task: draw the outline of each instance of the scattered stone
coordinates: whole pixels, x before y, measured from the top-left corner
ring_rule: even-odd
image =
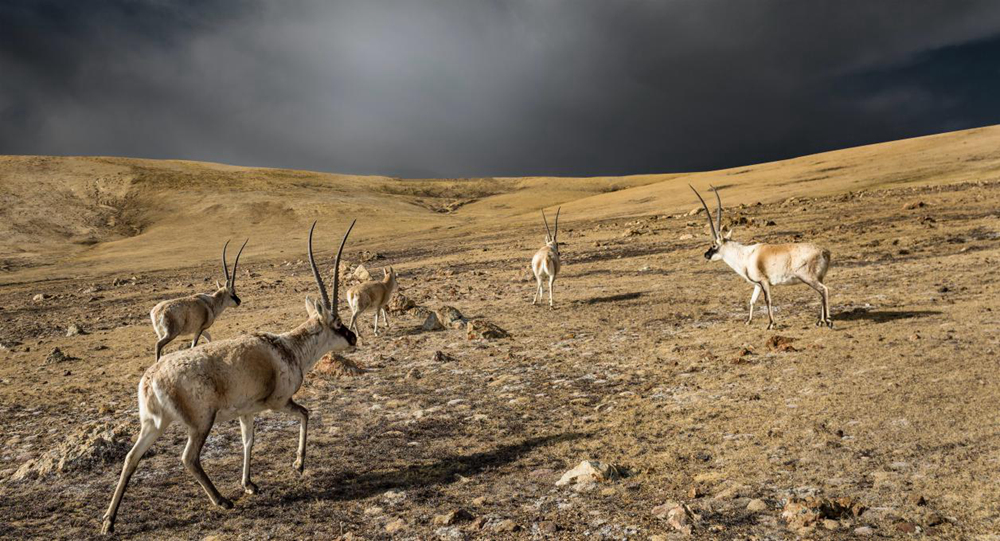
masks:
[[[701,207],[696,207],[687,213],[687,216],[693,216],[703,212],[705,210]]]
[[[69,325],[67,329],[66,336],[69,337],[80,335],[84,335],[89,334],[79,325],[74,323]]]
[[[868,526],[863,526],[853,529],[853,533],[858,536],[870,536],[874,535],[874,529]]]
[[[387,533],[391,534],[396,533],[406,528],[406,524],[403,519],[396,519],[386,524],[384,528]]]
[[[78,359],[61,351],[60,348],[56,347],[47,355],[45,362],[49,364],[54,364],[76,360]]]
[[[903,210],[914,210],[920,208],[926,207],[928,205],[922,201],[917,201],[908,203],[903,206]]]
[[[85,426],[71,434],[55,449],[49,451],[39,458],[30,460],[21,465],[11,478],[15,481],[43,478],[53,474],[59,474],[82,471],[91,471],[108,466],[119,466],[134,443],[135,433],[133,423],[127,422],[116,425],[109,423],[96,423]],[[150,456],[152,449],[144,456]]]
[[[485,504],[488,498],[484,496],[480,496],[473,499],[472,503],[477,506],[481,506]]]
[[[420,379],[422,375],[418,368],[414,367],[414,368],[410,369],[405,376],[405,379],[409,380],[413,380]]]
[[[824,519],[822,522],[823,527],[828,530],[835,530],[839,529],[840,525],[838,521],[830,519]]]
[[[457,360],[456,358],[442,351],[436,350],[433,357],[434,362],[441,363],[446,363],[453,362]]]
[[[377,252],[373,252],[368,250],[363,250],[360,255],[360,260],[363,262],[367,262],[384,259],[384,257],[381,253]]]
[[[791,499],[785,505],[781,515],[792,529],[810,527],[825,519],[838,520],[844,518],[855,517],[859,516],[864,512],[865,508],[851,499],[846,497],[834,499],[815,497],[811,496],[804,499]]]
[[[439,331],[445,329],[444,325],[443,325],[435,312],[431,312],[427,317],[422,326],[423,331]]]
[[[685,240],[689,240],[694,238],[694,234],[687,233],[680,235],[677,239],[683,241]]]
[[[918,531],[918,527],[914,523],[906,521],[896,523],[895,529],[900,532],[910,534],[916,533]]]
[[[772,335],[768,340],[766,344],[769,349],[782,352],[793,352],[800,351],[795,347],[790,344],[797,339],[779,335]]]
[[[687,495],[688,499],[696,499],[705,496],[705,493],[701,486],[694,485],[689,488]]]
[[[700,517],[692,512],[689,506],[685,504],[680,504],[673,507],[667,511],[666,516],[667,523],[675,530],[685,535],[691,535],[694,527],[694,523],[698,521]]]
[[[619,479],[621,475],[618,469],[614,466],[596,461],[588,460],[584,460],[576,467],[564,473],[560,479],[556,482],[556,486],[564,486],[572,484],[574,489],[579,491],[591,489],[597,482],[607,482]]]
[[[515,532],[520,531],[521,527],[516,522],[511,519],[505,519],[496,523],[493,527],[494,530],[500,532],[507,532],[511,533]]]
[[[416,303],[414,301],[403,294],[397,291],[387,306],[388,311],[394,313],[401,313],[406,312],[416,307]]]
[[[536,524],[537,529],[540,533],[548,535],[552,535],[556,534],[559,530],[559,526],[553,521],[545,520],[547,521],[542,521]]]
[[[438,319],[444,327],[448,327],[458,329],[465,325],[466,320],[459,310],[451,306],[446,305],[435,311]]]
[[[434,525],[441,526],[449,526],[455,523],[469,521],[474,517],[469,512],[463,509],[458,509],[444,514],[435,515],[432,521]]]
[[[912,503],[917,506],[927,506],[927,501],[923,495],[912,495],[911,498]]]
[[[32,300],[35,302],[41,302],[45,300],[50,299],[52,296],[48,294],[42,293],[34,295],[34,296]]]
[[[369,271],[363,264],[359,264],[353,272],[351,276],[356,279],[360,281],[368,281],[373,279]]]
[[[467,340],[484,339],[498,339],[507,338],[510,336],[508,332],[496,325],[488,321],[480,319],[472,320],[467,323]]]
[[[747,505],[746,510],[753,512],[761,512],[767,510],[767,504],[763,500],[759,499],[752,499]]]
[[[633,229],[628,229],[623,232],[621,236],[624,237],[631,237],[641,235],[641,231],[637,229],[631,228]]]
[[[740,349],[733,361],[734,364],[747,364],[752,362],[752,359],[749,358],[755,354],[753,346],[748,344],[744,344]]]
[[[315,366],[314,371],[322,374],[326,374],[336,378],[357,376],[365,373],[366,370],[350,359],[341,356],[335,353],[331,352],[323,356]]]
[[[467,527],[468,530],[473,531],[478,531],[482,529],[486,523],[486,518],[481,516],[474,519]]]

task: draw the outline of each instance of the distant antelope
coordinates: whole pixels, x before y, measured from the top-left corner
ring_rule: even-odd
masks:
[[[375,335],[378,336],[378,322],[379,314],[382,314],[386,328],[389,324],[386,307],[397,287],[396,273],[391,266],[384,269],[384,277],[382,281],[370,281],[355,285],[348,290],[346,295],[347,301],[352,312],[352,316],[348,327],[360,333],[356,325],[356,318],[368,309],[373,309],[375,313],[374,330]]]
[[[558,223],[561,207],[558,207],[555,222],[555,235],[550,229],[543,209],[542,214],[547,233],[544,246],[536,252],[532,259],[531,266],[537,286],[533,301],[534,305],[543,298],[543,278],[547,276],[549,289],[550,307],[553,307],[553,283],[560,269],[560,256],[558,246]]]
[[[207,330],[228,306],[240,306],[241,302],[235,291],[235,283],[238,260],[248,240],[246,240],[237,255],[231,276],[227,266],[226,251],[229,241],[225,243],[222,254],[222,260],[226,281],[225,288],[216,281],[217,289],[213,294],[199,294],[160,302],[149,312],[153,327],[159,339],[156,344],[155,351],[156,360],[160,360],[162,349],[179,335],[195,335],[190,347],[195,347],[203,334],[208,342],[212,340]]]
[[[281,334],[258,333],[210,343],[200,348],[178,351],[167,355],[147,369],[138,386],[138,403],[141,428],[137,441],[127,455],[115,493],[103,520],[103,533],[112,533],[118,508],[129,481],[141,457],[174,420],[181,421],[189,436],[182,457],[183,463],[205,491],[213,504],[228,509],[232,508],[232,502],[221,495],[203,470],[200,460],[201,450],[214,423],[239,418],[244,450],[242,485],[246,493],[253,494],[259,490],[250,479],[250,462],[254,436],[254,416],[263,409],[283,412],[299,417],[300,426],[297,456],[293,466],[299,473],[303,472],[309,412],[292,399],[313,366],[326,352],[348,350],[356,344],[356,335],[342,325],[337,308],[340,257],[353,223],[343,238],[334,265],[333,299],[331,303],[313,256],[312,245],[313,224],[309,234],[308,255],[322,301],[305,296],[307,320],[291,331]]]
[[[762,290],[767,306],[769,320],[768,329],[773,329],[775,325],[772,310],[771,287],[777,285],[806,283],[821,295],[821,311],[817,326],[825,325],[832,328],[833,324],[830,314],[828,289],[823,282],[829,267],[831,256],[829,251],[810,243],[770,244],[758,244],[746,245],[730,240],[732,229],[721,234],[723,210],[718,190],[713,186],[717,201],[717,217],[714,224],[707,205],[698,192],[689,185],[701,202],[708,218],[714,240],[713,244],[704,255],[709,260],[723,260],[735,271],[755,287],[750,300],[750,312],[745,324],[752,323],[754,305]]]

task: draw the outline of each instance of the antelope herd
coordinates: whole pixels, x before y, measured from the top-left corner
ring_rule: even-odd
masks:
[[[307,252],[320,299],[305,298],[307,319],[296,328],[282,334],[257,333],[214,342],[206,331],[227,307],[241,305],[235,286],[238,261],[246,241],[240,249],[230,274],[226,260],[227,241],[223,248],[223,268],[226,279],[225,288],[219,283],[217,292],[164,301],[156,305],[149,314],[157,337],[154,363],[145,372],[138,385],[140,432],[126,459],[114,494],[103,520],[103,533],[113,533],[118,508],[130,479],[144,453],[172,422],[177,421],[187,430],[187,440],[181,462],[203,488],[213,505],[229,509],[234,505],[220,494],[201,466],[200,454],[210,431],[215,423],[238,418],[244,447],[242,485],[248,495],[259,491],[249,475],[256,414],[267,409],[299,417],[300,427],[297,453],[293,468],[300,473],[304,470],[309,411],[293,400],[306,375],[324,354],[353,349],[357,342],[357,318],[369,309],[375,313],[374,331],[377,336],[379,314],[388,327],[387,306],[397,287],[395,270],[386,267],[383,280],[366,282],[351,288],[346,295],[351,312],[350,323],[345,326],[337,313],[341,254],[356,220],[346,231],[334,261],[333,294],[329,297],[313,253],[314,222],[309,230]],[[744,245],[730,239],[732,230],[722,231],[723,206],[717,189],[712,187],[718,201],[715,221],[701,195],[692,187],[708,217],[713,244],[704,255],[707,260],[722,260],[754,287],[747,324],[752,323],[754,304],[763,291],[769,318],[768,330],[774,327],[771,286],[805,282],[822,296],[818,324],[832,327],[828,290],[823,282],[830,263],[830,252],[809,243]],[[543,282],[548,281],[550,308],[554,306],[553,285],[561,266],[558,243],[560,207],[555,214],[554,231],[550,228],[543,209],[542,216],[546,230],[545,245],[532,256],[530,267],[537,282],[532,305],[543,299]],[[194,335],[191,347],[161,357],[163,347],[179,335]],[[196,347],[202,335],[209,343]]]

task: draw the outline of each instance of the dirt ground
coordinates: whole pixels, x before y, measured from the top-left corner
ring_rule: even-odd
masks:
[[[704,215],[650,213],[621,218],[572,217],[561,232],[564,269],[556,282],[555,309],[533,304],[527,264],[543,237],[540,223],[437,233],[387,245],[368,266],[394,265],[402,292],[426,310],[452,305],[469,318],[485,318],[511,333],[509,338],[468,340],[464,330],[424,331],[422,309],[395,314],[386,333],[373,337],[368,315],[361,345],[347,357],[367,370],[358,376],[311,372],[296,399],[312,411],[305,474],[293,472],[298,421],[273,412],[258,417],[253,472],[262,494],[244,495],[239,485],[242,450],[237,422],[216,425],[203,456],[207,473],[236,506],[227,512],[213,507],[179,460],[185,436],[175,424],[139,465],[120,510],[116,535],[122,538],[249,539],[358,538],[767,539],[941,538],[994,540],[1000,528],[1000,325],[1000,175],[970,177],[962,181],[886,189],[858,189],[758,203],[751,190],[723,198],[736,240],[767,242],[811,241],[830,250],[833,329],[815,327],[820,297],[805,285],[775,287],[777,330],[767,332],[762,300],[752,326],[743,325],[751,287],[721,262],[708,262]],[[222,269],[206,263],[146,271],[108,264],[70,278],[23,272],[0,287],[0,538],[96,538],[130,440],[128,433],[104,454],[35,479],[13,480],[18,469],[92,427],[137,426],[136,384],[153,359],[154,338],[147,311],[161,299],[211,290]],[[305,319],[304,296],[316,294],[305,258],[305,230],[291,231],[283,256],[257,255],[242,262],[237,286],[244,303],[225,312],[210,330],[216,341],[252,331],[287,331]],[[811,498],[848,498],[852,511],[798,524],[781,516],[787,505]],[[622,476],[578,490],[555,482],[584,459],[612,464]],[[317,231],[317,246],[330,254],[347,220],[326,220]],[[690,536],[669,522],[666,510],[686,503]],[[346,257],[356,266],[363,247],[349,245]],[[86,332],[67,337],[71,323]],[[51,358],[56,347],[70,359]],[[456,510],[455,522],[439,516]]]

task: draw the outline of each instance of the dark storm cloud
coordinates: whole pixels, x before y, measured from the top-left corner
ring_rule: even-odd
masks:
[[[991,97],[1000,94],[995,58],[1000,49],[1000,3],[989,1],[620,1],[603,0],[439,1],[130,1],[84,2],[44,0],[0,2],[0,154],[93,154],[196,159],[244,164],[411,176],[626,174],[713,168],[780,158],[845,146],[1000,122],[1000,110]]]

